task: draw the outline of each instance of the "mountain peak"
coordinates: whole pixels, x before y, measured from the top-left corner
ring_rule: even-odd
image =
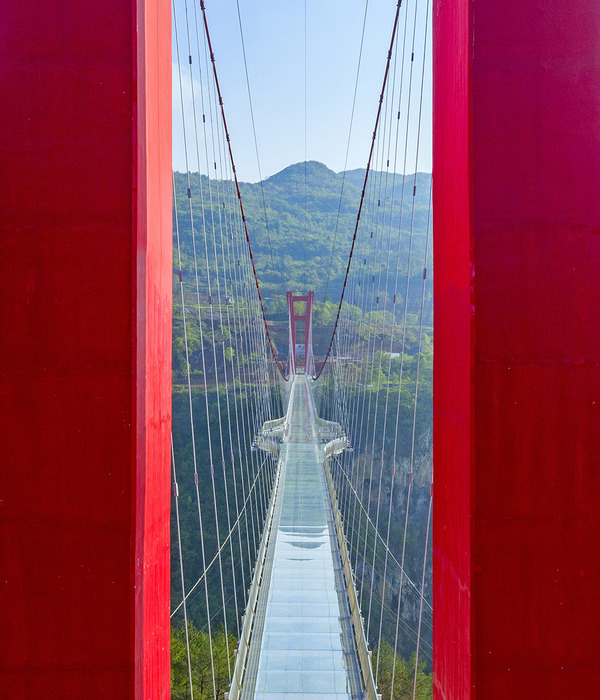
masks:
[[[286,185],[295,182],[304,181],[305,174],[307,180],[313,181],[326,179],[329,180],[333,179],[337,181],[338,175],[321,162],[310,160],[312,161],[301,162],[288,166],[279,172],[268,178],[263,182],[275,185]]]

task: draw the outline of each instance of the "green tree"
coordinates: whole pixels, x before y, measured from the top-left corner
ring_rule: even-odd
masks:
[[[389,643],[382,641],[380,648],[374,651],[372,662],[374,671],[378,668],[378,691],[382,696],[382,700],[390,700],[392,688],[392,676],[393,678],[393,699],[398,700],[411,700],[413,696],[415,665],[415,655],[413,654],[409,662],[397,655],[394,663],[394,655],[393,648]],[[418,662],[415,700],[429,700],[433,698],[433,682],[432,675],[425,672],[425,662]]]
[[[237,643],[235,636],[221,628],[212,636],[212,650],[208,633],[198,630],[193,623],[189,622],[188,629],[190,660],[194,697],[203,700],[213,699],[213,673],[216,698],[223,698],[229,687],[229,679],[234,667],[234,649]],[[171,628],[171,697],[175,700],[183,700],[190,697],[188,659],[185,632],[185,626]],[[228,664],[227,643],[229,647],[229,662]]]

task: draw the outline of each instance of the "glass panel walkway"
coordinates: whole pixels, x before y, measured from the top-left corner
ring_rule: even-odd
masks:
[[[284,696],[329,700],[362,697],[360,674],[341,568],[324,468],[324,450],[318,432],[313,404],[306,376],[294,376],[291,392],[286,433],[280,454],[281,474],[276,498],[271,531],[256,611],[242,693],[243,699],[276,700]]]

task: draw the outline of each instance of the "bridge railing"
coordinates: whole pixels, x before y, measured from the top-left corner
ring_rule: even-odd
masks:
[[[346,448],[348,444],[347,436],[342,436],[328,442],[324,445],[324,453],[325,459],[333,455],[342,453]]]
[[[278,419],[269,420],[264,422],[262,428],[261,433],[264,434],[280,430],[284,430],[287,426],[287,415]]]
[[[268,451],[277,458],[279,457],[281,443],[282,443],[287,429],[288,419],[286,414],[286,416],[264,422],[261,430],[256,439],[255,446],[264,451]]]
[[[267,550],[271,532],[276,501],[281,475],[281,462],[279,462],[269,505],[266,522],[260,545],[253,577],[249,592],[248,601],[245,612],[242,618],[242,628],[236,654],[234,669],[229,690],[225,695],[226,700],[239,700],[242,688],[242,683],[246,665],[254,623],[260,587],[264,571]]]
[[[362,676],[364,697],[370,700],[381,700],[381,695],[377,693],[377,689],[372,671],[371,656],[364,630],[364,622],[360,609],[348,552],[341,516],[338,508],[336,494],[330,469],[328,457],[342,451],[347,444],[346,436],[332,441],[325,446],[325,458],[324,462],[336,535],[341,556],[342,568],[345,587],[345,592],[350,608],[352,618],[355,641]],[[343,449],[338,449],[343,441],[344,445]]]

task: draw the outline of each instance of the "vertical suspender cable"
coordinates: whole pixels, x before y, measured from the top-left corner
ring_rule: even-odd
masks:
[[[178,546],[178,553],[182,594],[182,598],[186,647],[187,664],[190,687],[190,698],[193,700],[193,688],[190,647],[185,584],[184,576],[183,555],[181,539],[180,510],[179,512],[179,490],[177,477],[174,450],[172,433],[171,435],[171,455],[173,479],[173,485],[175,506]]]
[[[320,369],[313,379],[318,379],[324,368],[330,355],[333,344],[333,341],[339,320],[346,287],[354,250],[363,204],[366,187],[374,149],[384,96],[386,88],[389,70],[398,22],[401,4],[401,0],[398,0],[387,58],[383,81],[371,144],[357,215],[345,276],[331,339],[329,345],[326,356]]]
[[[176,195],[174,193],[176,232],[180,277],[180,287],[184,335],[190,417],[190,427],[192,439],[192,447],[194,470],[194,478],[197,502],[200,534],[202,566],[206,572],[206,561],[203,522],[198,483],[196,448],[193,414],[193,407],[187,334],[187,324],[185,316],[185,303],[181,270],[181,253]],[[178,64],[184,143],[188,189],[190,193],[190,173],[189,168],[185,119],[179,43],[176,12],[173,5],[174,31]],[[209,638],[209,644],[213,693],[214,700],[216,700],[216,690],[211,625],[210,607],[207,581],[205,577],[205,597]],[[194,224],[193,211],[191,197],[188,197],[192,235],[193,240]]]
[[[207,19],[204,0],[200,0],[200,5],[202,13],[205,32],[211,62],[213,70],[215,85],[217,91],[223,124],[233,173],[244,229],[247,244],[262,315],[272,355],[280,372],[283,379],[288,381],[283,369],[283,366],[278,359],[274,344],[271,337],[266,319],[263,302],[255,266],[242,200],[233,154],[231,143],[226,120],[223,101],[218,78]]]

